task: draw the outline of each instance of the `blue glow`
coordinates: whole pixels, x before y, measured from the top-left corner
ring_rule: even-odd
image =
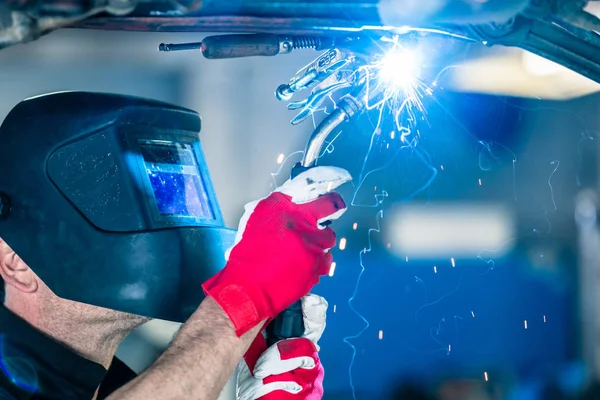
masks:
[[[383,84],[392,86],[400,90],[404,90],[409,87],[414,85],[419,76],[422,63],[421,59],[418,53],[414,50],[398,47],[400,48],[394,48],[385,55],[380,63],[379,78]]]
[[[209,219],[214,219],[214,215],[210,200],[207,193],[203,182],[203,178],[196,161],[192,145],[187,143],[156,141],[140,141],[140,147],[158,210],[161,216],[190,217]]]
[[[12,383],[20,388],[29,392],[36,393],[39,391],[39,382],[37,373],[33,365],[22,356],[8,356],[6,350],[4,337],[0,335],[0,368],[4,374]]]
[[[208,197],[204,189],[200,176],[179,173],[159,172],[148,170],[148,175],[152,186],[158,209],[161,215],[186,216],[205,218],[214,218]]]
[[[544,135],[553,127],[535,130],[522,126],[521,118],[532,124],[521,101],[489,96],[458,94],[444,90],[443,75],[455,65],[437,68],[429,50],[426,66],[417,51],[395,40],[361,67],[366,90],[366,112],[347,123],[334,151],[324,154],[323,164],[347,168],[355,178],[354,186],[340,189],[345,198],[352,198],[349,209],[336,232],[348,241],[344,251],[335,249],[336,274],[322,281],[316,291],[329,300],[328,327],[320,344],[322,359],[327,371],[325,390],[330,397],[362,399],[383,398],[400,384],[406,383],[432,391],[440,389],[440,382],[470,381],[481,387],[495,388],[543,380],[544,370],[560,371],[573,355],[574,331],[571,318],[575,288],[566,272],[575,262],[571,254],[553,253],[552,245],[564,245],[565,239],[546,240],[554,213],[565,206],[565,170],[574,167],[562,158],[562,151],[568,148],[569,138],[552,148]],[[497,249],[483,249],[473,258],[415,259],[398,255],[385,242],[390,229],[387,210],[411,199],[426,207],[431,202],[503,203],[520,213],[516,236]],[[582,374],[566,371],[563,386],[573,393],[583,387]],[[579,163],[575,166],[578,186],[583,161],[581,141],[591,140],[588,134],[571,150],[579,152]],[[538,134],[543,137],[527,149],[529,136]],[[514,242],[514,250],[499,256],[499,250]],[[523,399],[543,399],[529,391]]]

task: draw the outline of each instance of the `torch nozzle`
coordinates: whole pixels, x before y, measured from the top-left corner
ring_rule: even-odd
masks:
[[[362,88],[356,95],[349,95],[345,96],[336,109],[326,118],[321,122],[313,132],[307,143],[303,159],[300,165],[304,168],[309,168],[314,166],[320,156],[328,137],[343,123],[350,120],[354,116],[362,111],[366,106],[366,88]]]

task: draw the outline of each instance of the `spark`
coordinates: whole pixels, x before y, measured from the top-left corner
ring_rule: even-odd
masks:
[[[379,333],[379,340],[382,340],[383,338],[383,330],[380,330]]]
[[[445,318],[442,318],[439,323],[437,327],[437,329],[433,326],[430,330],[430,337],[438,344],[442,346],[442,348],[436,351],[443,350],[447,352],[445,353],[449,356],[452,349],[450,344],[446,345],[441,342],[438,338],[443,329],[443,324],[447,323],[446,322]]]
[[[305,151],[299,150],[301,151],[296,151],[290,154],[282,160],[278,169],[276,172],[270,174],[272,179],[272,186],[273,186],[277,187],[278,185],[276,179],[279,175],[286,164],[287,160],[297,155],[303,155]]]
[[[550,163],[550,165],[555,165],[554,169],[550,175],[548,181],[548,185],[550,189],[551,198],[553,206],[556,212],[557,208],[555,200],[553,187],[551,181],[552,178],[558,169],[561,163],[557,160],[555,160]]]
[[[418,119],[415,114],[415,110],[424,115],[425,110],[422,100],[428,88],[420,78],[422,63],[421,57],[417,49],[408,48],[399,43],[398,38],[384,40],[392,44],[391,48],[380,59],[369,65],[358,69],[365,74],[366,106],[367,110],[378,110],[379,117],[371,138],[370,144],[363,162],[358,181],[360,187],[365,177],[365,168],[376,138],[380,134],[384,111],[388,110],[394,117],[396,128],[400,134],[401,143],[405,143],[406,137],[412,134],[411,128],[406,126],[402,121],[407,120],[413,125]],[[373,99],[377,99],[374,104],[369,102]]]
[[[471,311],[471,314],[474,319],[475,317],[474,311]]]
[[[495,148],[497,147],[508,153],[510,155],[512,163],[512,181],[513,197],[514,201],[518,201],[517,191],[516,184],[516,169],[517,157],[515,153],[507,147],[499,143],[495,142],[491,142],[480,140],[478,142],[492,159],[500,162],[500,157],[495,154]],[[486,171],[491,169],[491,166],[483,166],[482,152],[479,155],[479,165],[480,169]]]
[[[352,229],[355,230],[357,230],[358,226],[358,223],[355,222],[353,225]]]
[[[329,276],[332,277],[333,277],[335,272],[336,266],[336,262],[332,262],[331,266],[330,267]]]
[[[442,165],[440,165],[440,168],[443,172],[444,170],[444,166]]]
[[[284,160],[285,156],[283,153],[281,155],[280,153],[277,159],[277,164],[282,164]]]
[[[339,248],[341,250],[345,250],[346,246],[347,243],[346,238],[342,238],[340,239]]]
[[[432,171],[431,176],[423,187],[414,192],[410,199],[430,186],[437,174],[437,170],[432,167],[428,156],[424,156],[416,146],[418,135],[413,135],[413,127],[420,119],[415,115],[415,111],[425,113],[422,100],[428,89],[420,78],[421,60],[417,51],[403,47],[396,38],[391,40],[391,50],[371,64],[360,68],[356,72],[366,77],[364,90],[366,94],[364,98],[366,111],[377,110],[378,116],[377,121],[372,133],[369,145],[360,170],[357,186],[350,205],[355,206],[379,208],[376,217],[377,227],[368,231],[368,246],[359,252],[360,270],[354,291],[348,302],[351,309],[362,321],[364,326],[356,335],[344,337],[344,342],[349,345],[352,350],[352,356],[348,371],[353,397],[356,400],[356,396],[352,371],[356,357],[357,350],[351,341],[360,337],[370,326],[368,320],[355,309],[353,302],[357,295],[361,280],[365,271],[363,256],[372,250],[372,232],[380,233],[380,225],[383,214],[382,204],[388,195],[383,189],[380,194],[375,194],[375,204],[363,205],[357,205],[355,201],[359,192],[367,178],[372,173],[388,168],[394,161],[402,149],[409,149],[421,159]],[[368,162],[375,146],[382,137],[385,132],[389,132],[389,140],[395,140],[397,131],[402,144],[394,153],[385,165],[374,170],[367,171]],[[386,111],[394,116],[395,129],[389,129],[383,125]],[[378,193],[378,186],[373,186],[373,191]],[[389,141],[385,147],[390,148]],[[388,242],[387,247],[392,247]]]
[[[543,317],[543,322],[546,323],[547,321],[545,314]]]
[[[434,269],[434,273],[438,274],[437,273],[437,267],[435,266],[432,268]]]
[[[494,270],[495,266],[495,262],[493,258],[489,258],[482,256],[485,254],[496,254],[504,249],[508,245],[512,243],[516,242],[530,236],[538,233],[537,229],[532,229],[531,231],[521,236],[512,238],[507,240],[495,249],[482,249],[478,254],[476,258],[489,265],[490,265],[488,272]]]
[[[425,166],[431,170],[431,174],[426,182],[420,187],[415,190],[409,195],[404,197],[404,200],[410,200],[430,187],[437,176],[438,172],[431,164],[428,155],[422,153],[420,149],[416,145],[416,140],[415,138],[411,144],[403,146],[396,150],[396,152],[385,165],[382,166],[367,173],[356,187],[351,203],[351,206],[372,208],[376,207],[383,202],[383,198],[388,197],[388,193],[384,191],[379,195],[374,197],[378,200],[376,204],[357,204],[356,199],[362,186],[369,175],[385,169],[390,166],[397,156],[402,150],[409,149],[412,151],[412,155],[416,155],[421,160]]]
[[[451,258],[451,263],[453,268],[456,266],[455,261],[455,259],[453,258]]]
[[[488,373],[486,372],[484,372],[484,378],[486,382],[489,380],[488,377]]]
[[[421,307],[417,309],[414,315],[416,319],[421,311],[426,308],[430,307],[436,304],[437,304],[448,297],[458,292],[461,286],[464,276],[467,271],[468,270],[464,270],[461,274],[458,280],[458,283],[455,289],[447,293],[436,300],[422,305]]]
[[[337,309],[337,305],[334,305],[333,310],[334,313],[336,313]]]
[[[357,311],[353,304],[353,302],[357,296],[361,280],[366,269],[363,260],[363,255],[372,250],[372,235],[374,232],[379,233],[381,232],[381,220],[383,217],[383,211],[381,208],[376,216],[376,228],[369,229],[367,233],[368,244],[368,248],[359,253],[359,258],[360,270],[352,296],[348,300],[348,304],[351,310],[360,318],[364,325],[360,331],[354,335],[345,337],[343,340],[352,350],[352,355],[348,371],[350,384],[352,391],[353,399],[356,399],[356,392],[352,372],[356,357],[357,351],[356,347],[351,342],[351,340],[359,338],[370,326],[369,322],[361,313]]]
[[[528,325],[527,320],[524,320],[524,329],[528,329]]]
[[[478,180],[479,187],[480,186],[482,186],[482,181],[480,177]]]

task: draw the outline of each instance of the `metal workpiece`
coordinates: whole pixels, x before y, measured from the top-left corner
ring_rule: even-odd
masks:
[[[33,40],[51,31],[68,26],[89,29],[170,32],[221,32],[265,35],[267,42],[257,43],[258,37],[243,39],[250,41],[243,46],[217,48],[204,54],[209,58],[224,58],[286,54],[295,49],[306,48],[322,49],[331,48],[345,48],[340,43],[352,37],[373,38],[394,34],[442,35],[492,45],[519,47],[560,64],[600,83],[600,34],[600,19],[585,11],[586,0],[490,0],[475,7],[467,2],[453,2],[449,0],[436,0],[423,4],[407,5],[400,0],[367,0],[342,3],[330,0],[289,0],[271,1],[243,0],[228,2],[213,0],[97,0],[86,2],[71,0],[50,1],[12,0],[0,3],[0,15],[6,23],[0,30],[0,48]],[[293,88],[281,89],[279,97],[288,99]],[[180,50],[186,47],[166,46],[164,51]],[[418,7],[419,12],[412,12],[410,7]]]
[[[491,24],[456,27],[456,31],[470,38],[483,43],[488,46],[500,45],[511,47],[518,47],[555,62],[597,82],[600,82],[600,35],[559,20],[519,16],[504,24]]]
[[[22,0],[20,1],[8,1],[0,2],[0,17],[3,21],[0,31],[0,49],[16,44],[32,41],[49,32],[75,24],[81,21],[102,13],[109,15],[121,17],[132,13],[140,0],[97,0],[84,2],[75,0],[41,1]]]

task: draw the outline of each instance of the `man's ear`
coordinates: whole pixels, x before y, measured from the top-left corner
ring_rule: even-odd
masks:
[[[9,285],[24,293],[33,293],[37,291],[39,287],[37,276],[35,274],[15,252],[0,237],[0,274],[7,285]]]

